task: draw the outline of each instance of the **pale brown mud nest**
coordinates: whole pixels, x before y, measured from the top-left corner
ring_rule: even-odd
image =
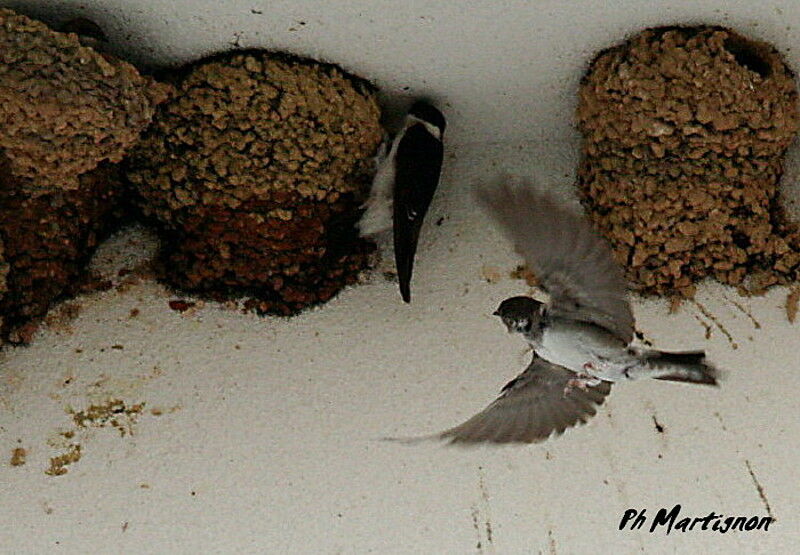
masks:
[[[151,120],[157,103],[165,98],[166,87],[140,75],[132,65],[82,46],[75,34],[54,32],[42,23],[0,8],[0,121],[4,122],[0,136],[0,147],[10,161],[12,174],[30,179],[26,184],[34,188],[60,189],[77,187],[77,176],[93,169],[103,160],[118,162]]]
[[[151,119],[157,103],[165,99],[167,87],[141,76],[131,65],[82,46],[75,35],[54,32],[44,24],[0,8],[0,139],[0,338],[24,342],[30,335],[15,332],[44,314],[54,299],[74,292],[86,264],[100,238],[110,229],[123,185],[115,165]]]
[[[581,199],[597,227],[610,241],[633,286],[645,293],[692,296],[695,282],[710,276],[724,283],[752,290],[797,279],[800,256],[800,237],[781,211],[778,185],[783,169],[783,155],[798,131],[798,98],[793,75],[774,48],[721,27],[699,27],[650,29],[596,56],[581,84],[577,117],[583,140],[583,156],[578,176]]]
[[[373,174],[373,156],[382,138],[380,112],[372,87],[334,66],[263,51],[239,51],[210,58],[188,67],[177,81],[177,94],[160,108],[154,122],[128,161],[128,175],[144,215],[156,221],[163,237],[163,269],[166,281],[179,288],[215,297],[248,294],[256,298],[251,304],[260,312],[287,315],[330,298],[345,285],[355,281],[375,246],[359,239],[355,228],[359,201]]]

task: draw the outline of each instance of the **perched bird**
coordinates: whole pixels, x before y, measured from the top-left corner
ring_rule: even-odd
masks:
[[[392,227],[395,261],[402,298],[406,302],[410,302],[410,285],[414,260],[422,224],[439,182],[443,158],[443,135],[446,125],[445,116],[436,108],[423,100],[412,105],[405,119],[403,127],[394,138],[387,152],[378,163],[378,167],[369,197],[364,206],[365,212],[358,224],[361,236],[375,235]]]
[[[479,190],[479,198],[538,278],[549,299],[546,304],[528,297],[513,297],[503,301],[496,312],[511,333],[520,333],[539,357],[574,372],[565,389],[567,393],[574,387],[585,388],[603,383],[649,378],[716,385],[716,369],[705,361],[705,351],[669,352],[637,348],[630,345],[634,336],[634,319],[626,293],[626,286],[621,270],[613,259],[609,246],[591,227],[588,221],[561,205],[551,196],[530,188],[514,187],[505,184]]]

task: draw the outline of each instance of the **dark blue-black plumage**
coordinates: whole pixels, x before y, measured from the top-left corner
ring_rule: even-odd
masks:
[[[442,136],[446,125],[444,117],[439,110],[426,102],[416,102],[409,111],[409,115],[419,120],[408,126],[397,147],[395,163],[395,175],[393,211],[393,231],[395,258],[401,295],[405,302],[410,302],[410,283],[413,271],[413,266],[421,229],[424,219],[432,200],[439,182],[443,160],[443,147]]]

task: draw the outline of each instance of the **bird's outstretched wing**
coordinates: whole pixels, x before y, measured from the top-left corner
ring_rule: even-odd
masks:
[[[395,259],[401,294],[405,302],[410,302],[410,281],[412,276],[413,264],[422,224],[439,182],[443,158],[443,144],[420,123],[408,128],[397,149],[393,210],[393,230]]]
[[[544,441],[553,434],[558,435],[576,424],[583,423],[596,414],[595,405],[601,405],[611,389],[611,383],[604,382],[584,390],[575,388],[565,395],[564,390],[567,382],[576,375],[565,368],[546,361],[535,355],[527,369],[504,387],[500,396],[485,409],[465,422],[436,436],[455,444],[494,443],[531,443]]]
[[[609,246],[592,228],[586,219],[565,207],[551,195],[538,190],[531,185],[510,185],[507,179],[500,183],[477,189],[478,198],[514,244],[551,298],[549,310],[552,315],[595,324],[607,329],[626,344],[633,340],[634,320],[626,292],[626,284],[621,270],[614,260]]]

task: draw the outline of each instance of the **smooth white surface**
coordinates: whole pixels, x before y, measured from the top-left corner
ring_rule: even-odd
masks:
[[[534,172],[566,193],[574,179],[576,147],[571,126],[576,84],[593,52],[646,25],[697,21],[730,24],[752,35],[774,41],[798,68],[800,5],[795,2],[350,2],[88,1],[74,2],[4,2],[59,19],[75,14],[96,18],[115,38],[114,47],[147,61],[185,60],[225,47],[238,36],[242,46],[278,47],[331,60],[377,82],[391,98],[402,93],[431,93],[445,102],[451,156],[423,233],[408,307],[379,270],[369,283],[346,290],[326,306],[290,320],[244,315],[213,303],[183,316],[166,306],[175,296],[152,282],[82,298],[83,311],[68,331],[44,330],[30,347],[0,352],[0,553],[196,553],[200,552],[345,553],[791,553],[799,551],[800,490],[796,477],[800,423],[795,384],[800,364],[795,326],[785,316],[786,289],[775,289],[761,299],[740,299],[734,291],[710,283],[697,296],[730,337],[691,303],[669,316],[665,301],[635,301],[640,330],[660,348],[705,348],[728,375],[720,390],[657,382],[618,386],[590,424],[539,446],[464,450],[429,444],[411,447],[380,441],[381,436],[432,433],[462,421],[491,401],[505,382],[527,364],[529,354],[490,314],[504,297],[528,291],[522,282],[506,277],[519,261],[476,208],[467,191],[474,182],[504,170]],[[767,501],[777,520],[767,533],[653,533],[616,530],[624,509],[684,506],[684,515],[765,515]],[[59,432],[75,428],[65,408],[80,409],[111,398],[147,405],[132,434],[122,437],[112,428],[78,430],[84,456],[62,477],[44,475],[50,458],[65,452]],[[99,252],[96,263],[113,277],[148,249],[139,232],[118,236]],[[18,445],[30,452],[25,466],[10,468],[7,459]],[[752,313],[760,329],[735,303]]]

